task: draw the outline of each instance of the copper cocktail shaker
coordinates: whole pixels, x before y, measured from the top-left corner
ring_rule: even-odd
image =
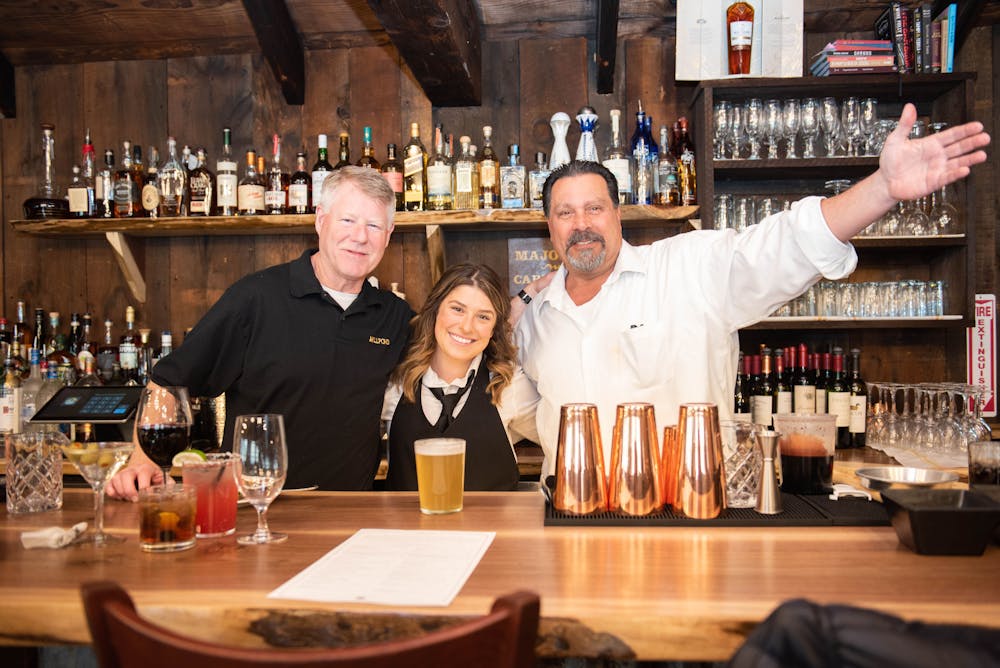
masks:
[[[657,440],[654,407],[648,403],[624,403],[617,406],[613,437],[611,468],[608,480],[609,494],[609,509],[613,511],[619,510],[629,515],[646,515],[660,508],[662,504],[660,486],[661,482],[659,469],[660,453]]]
[[[717,517],[726,506],[724,462],[717,405],[709,403],[690,403],[681,405],[678,419],[680,456],[678,471],[677,507],[686,516],[698,519],[709,519]]]
[[[575,514],[586,514],[607,510],[607,493],[600,431],[596,406],[592,404],[566,404],[561,407],[556,462],[556,480],[553,507],[559,511]]]

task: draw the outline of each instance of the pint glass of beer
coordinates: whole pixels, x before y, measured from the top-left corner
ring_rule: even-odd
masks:
[[[442,514],[462,511],[463,499],[465,453],[466,443],[464,439],[452,438],[431,438],[414,441],[420,509],[424,514]]]

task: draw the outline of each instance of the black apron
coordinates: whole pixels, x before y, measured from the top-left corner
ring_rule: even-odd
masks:
[[[489,380],[489,373],[484,359],[476,374],[466,402],[458,416],[442,433],[427,421],[421,406],[421,392],[417,392],[416,403],[412,403],[402,396],[393,415],[389,437],[389,468],[385,483],[388,490],[417,490],[415,457],[412,443],[417,439],[440,437],[461,438],[466,440],[465,474],[464,489],[468,491],[507,491],[515,489],[520,476],[513,451],[496,407],[490,401],[490,395],[486,390]]]

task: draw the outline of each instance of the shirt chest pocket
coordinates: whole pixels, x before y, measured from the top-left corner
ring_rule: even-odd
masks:
[[[659,322],[629,328],[621,332],[620,337],[622,357],[633,377],[638,388],[643,389],[665,385],[672,382],[674,373],[669,363],[670,355],[667,338],[667,327]]]

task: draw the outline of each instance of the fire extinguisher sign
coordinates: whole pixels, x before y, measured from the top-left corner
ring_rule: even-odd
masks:
[[[997,417],[996,390],[996,295],[976,294],[974,326],[967,329],[967,373],[968,383],[983,390],[982,403],[983,401],[982,413],[983,417]]]

